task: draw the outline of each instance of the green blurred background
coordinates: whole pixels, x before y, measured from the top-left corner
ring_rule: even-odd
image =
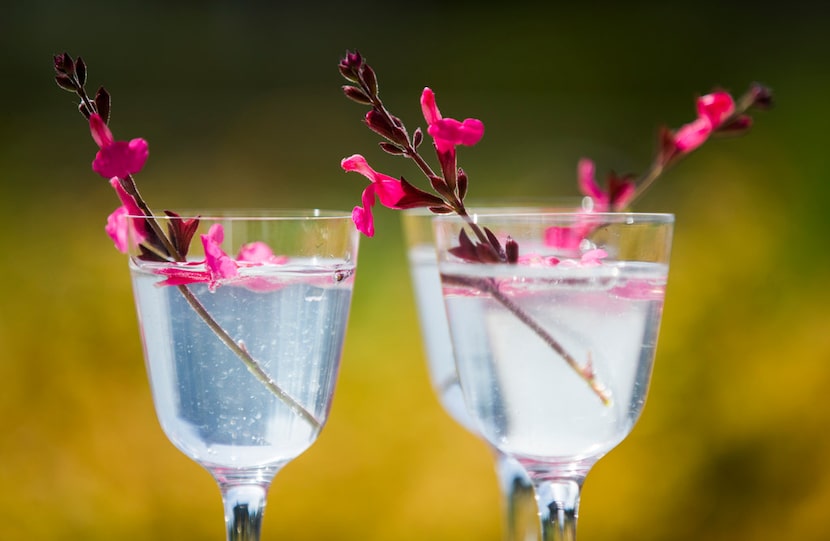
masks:
[[[459,156],[471,179],[471,198],[575,195],[575,164],[582,155],[595,159],[600,171],[641,172],[650,161],[657,125],[678,126],[694,118],[694,97],[718,86],[740,93],[755,79],[775,89],[777,108],[757,115],[755,129],[748,137],[711,142],[674,170],[639,203],[638,210],[675,212],[677,225],[669,291],[651,393],[641,421],[628,439],[596,466],[583,489],[581,540],[822,540],[829,539],[830,455],[830,330],[828,272],[830,41],[826,36],[828,15],[792,1],[767,10],[755,2],[584,3],[581,7],[526,3],[362,2],[96,1],[11,0],[0,19],[0,238],[2,245],[0,323],[0,539],[70,540],[223,539],[219,492],[209,475],[174,449],[157,426],[144,372],[126,265],[103,232],[104,218],[117,204],[111,189],[88,167],[96,149],[71,97],[52,83],[51,55],[65,50],[88,60],[90,88],[104,83],[113,95],[112,127],[118,138],[145,137],[152,157],[137,180],[155,208],[299,206],[351,208],[358,200],[364,179],[340,172],[339,159],[359,151],[384,172],[417,178],[409,164],[382,155],[360,121],[363,108],[342,98],[337,63],[347,48],[359,48],[379,73],[383,97],[411,128],[422,123],[417,99],[423,86],[432,86],[445,115],[482,118],[487,129],[483,142]],[[500,500],[489,451],[441,412],[428,384],[403,251],[399,215],[379,209],[377,237],[364,240],[341,374],[329,423],[316,445],[281,472],[270,493],[263,535],[265,540],[500,540]]]

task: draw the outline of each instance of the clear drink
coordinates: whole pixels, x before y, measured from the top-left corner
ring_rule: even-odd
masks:
[[[409,248],[409,266],[412,277],[422,337],[425,345],[430,379],[435,392],[444,408],[457,422],[474,433],[478,433],[466,408],[458,379],[448,323],[443,302],[440,278],[434,246],[430,245],[420,245]]]
[[[178,287],[158,285],[163,278],[153,272],[159,265],[132,262],[131,269],[148,371],[158,417],[165,433],[176,447],[220,477],[235,470],[261,469],[273,472],[312,445],[319,431],[251,373],[237,355],[223,343],[185,299]],[[240,277],[211,291],[206,284],[191,284],[187,286],[221,327],[258,362],[265,373],[284,391],[322,423],[327,415],[337,374],[351,296],[354,266],[334,265],[327,267],[316,260],[313,267],[300,264],[262,265],[240,270]]]
[[[605,262],[595,266],[549,266],[450,264],[441,265],[445,299],[453,336],[457,366],[470,409],[477,412],[480,432],[494,447],[525,462],[537,459],[552,462],[597,459],[624,439],[641,413],[648,387],[662,308],[668,266],[655,263]],[[607,405],[591,388],[530,326],[486,290],[492,286],[554,338],[583,368],[590,365],[611,399]]]

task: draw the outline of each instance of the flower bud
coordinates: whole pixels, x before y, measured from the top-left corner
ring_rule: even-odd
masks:
[[[512,237],[508,237],[505,243],[505,252],[507,263],[514,264],[518,261],[519,253],[519,245]]]
[[[759,83],[753,83],[750,89],[750,94],[752,97],[752,106],[762,110],[769,110],[773,105],[773,98],[771,89],[762,85]]]

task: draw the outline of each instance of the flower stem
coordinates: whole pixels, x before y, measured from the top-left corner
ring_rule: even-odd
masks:
[[[232,338],[210,314],[203,305],[187,286],[179,284],[178,289],[193,309],[205,322],[208,326],[227,347],[240,358],[247,368],[261,383],[302,417],[315,429],[320,429],[322,425],[320,421],[280,387],[248,352],[248,351],[237,343]]]
[[[268,389],[311,425],[315,430],[321,428],[322,423],[277,384],[262,367],[260,363],[251,356],[249,352],[238,344],[210,314],[204,306],[186,285],[179,285],[178,289],[191,307],[204,321],[220,340],[239,358],[249,371],[253,375]],[[139,193],[133,178],[130,174],[122,183],[126,191],[133,196],[137,204],[146,217],[146,221],[152,229],[155,235],[163,245],[170,257],[179,262],[185,259],[164,233],[154,214]]]
[[[589,360],[584,366],[580,366],[576,359],[545,329],[525,311],[499,289],[497,283],[491,279],[482,279],[457,276],[442,275],[442,279],[447,282],[468,287],[472,287],[490,295],[533,331],[571,367],[578,376],[588,384],[591,389],[607,407],[611,402],[611,393],[597,379]]]

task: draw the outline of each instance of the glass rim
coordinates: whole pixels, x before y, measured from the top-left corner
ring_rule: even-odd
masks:
[[[153,218],[159,221],[182,220],[188,220],[197,218],[201,221],[290,221],[313,220],[333,220],[352,219],[352,211],[310,208],[240,209],[208,209],[195,210],[191,209],[176,213],[179,216],[169,216],[165,214],[154,214]],[[146,215],[127,214],[127,218],[147,218]]]
[[[621,222],[632,220],[636,222],[671,223],[675,221],[674,213],[622,212],[566,211],[534,211],[530,210],[526,212],[521,211],[515,212],[469,212],[469,217],[476,223],[480,218],[513,221],[523,218],[537,218],[554,217],[568,220],[587,219],[599,221]],[[438,222],[459,222],[466,223],[463,217],[453,214],[435,215],[434,220]]]
[[[503,214],[515,214],[528,212],[551,213],[557,213],[574,212],[579,212],[579,208],[588,213],[586,205],[586,199],[591,200],[586,196],[561,196],[563,197],[515,198],[508,198],[470,200],[464,203],[469,214],[490,214],[494,215]],[[448,214],[444,215],[434,213],[427,207],[401,209],[404,215],[419,216],[453,216],[456,214]]]

